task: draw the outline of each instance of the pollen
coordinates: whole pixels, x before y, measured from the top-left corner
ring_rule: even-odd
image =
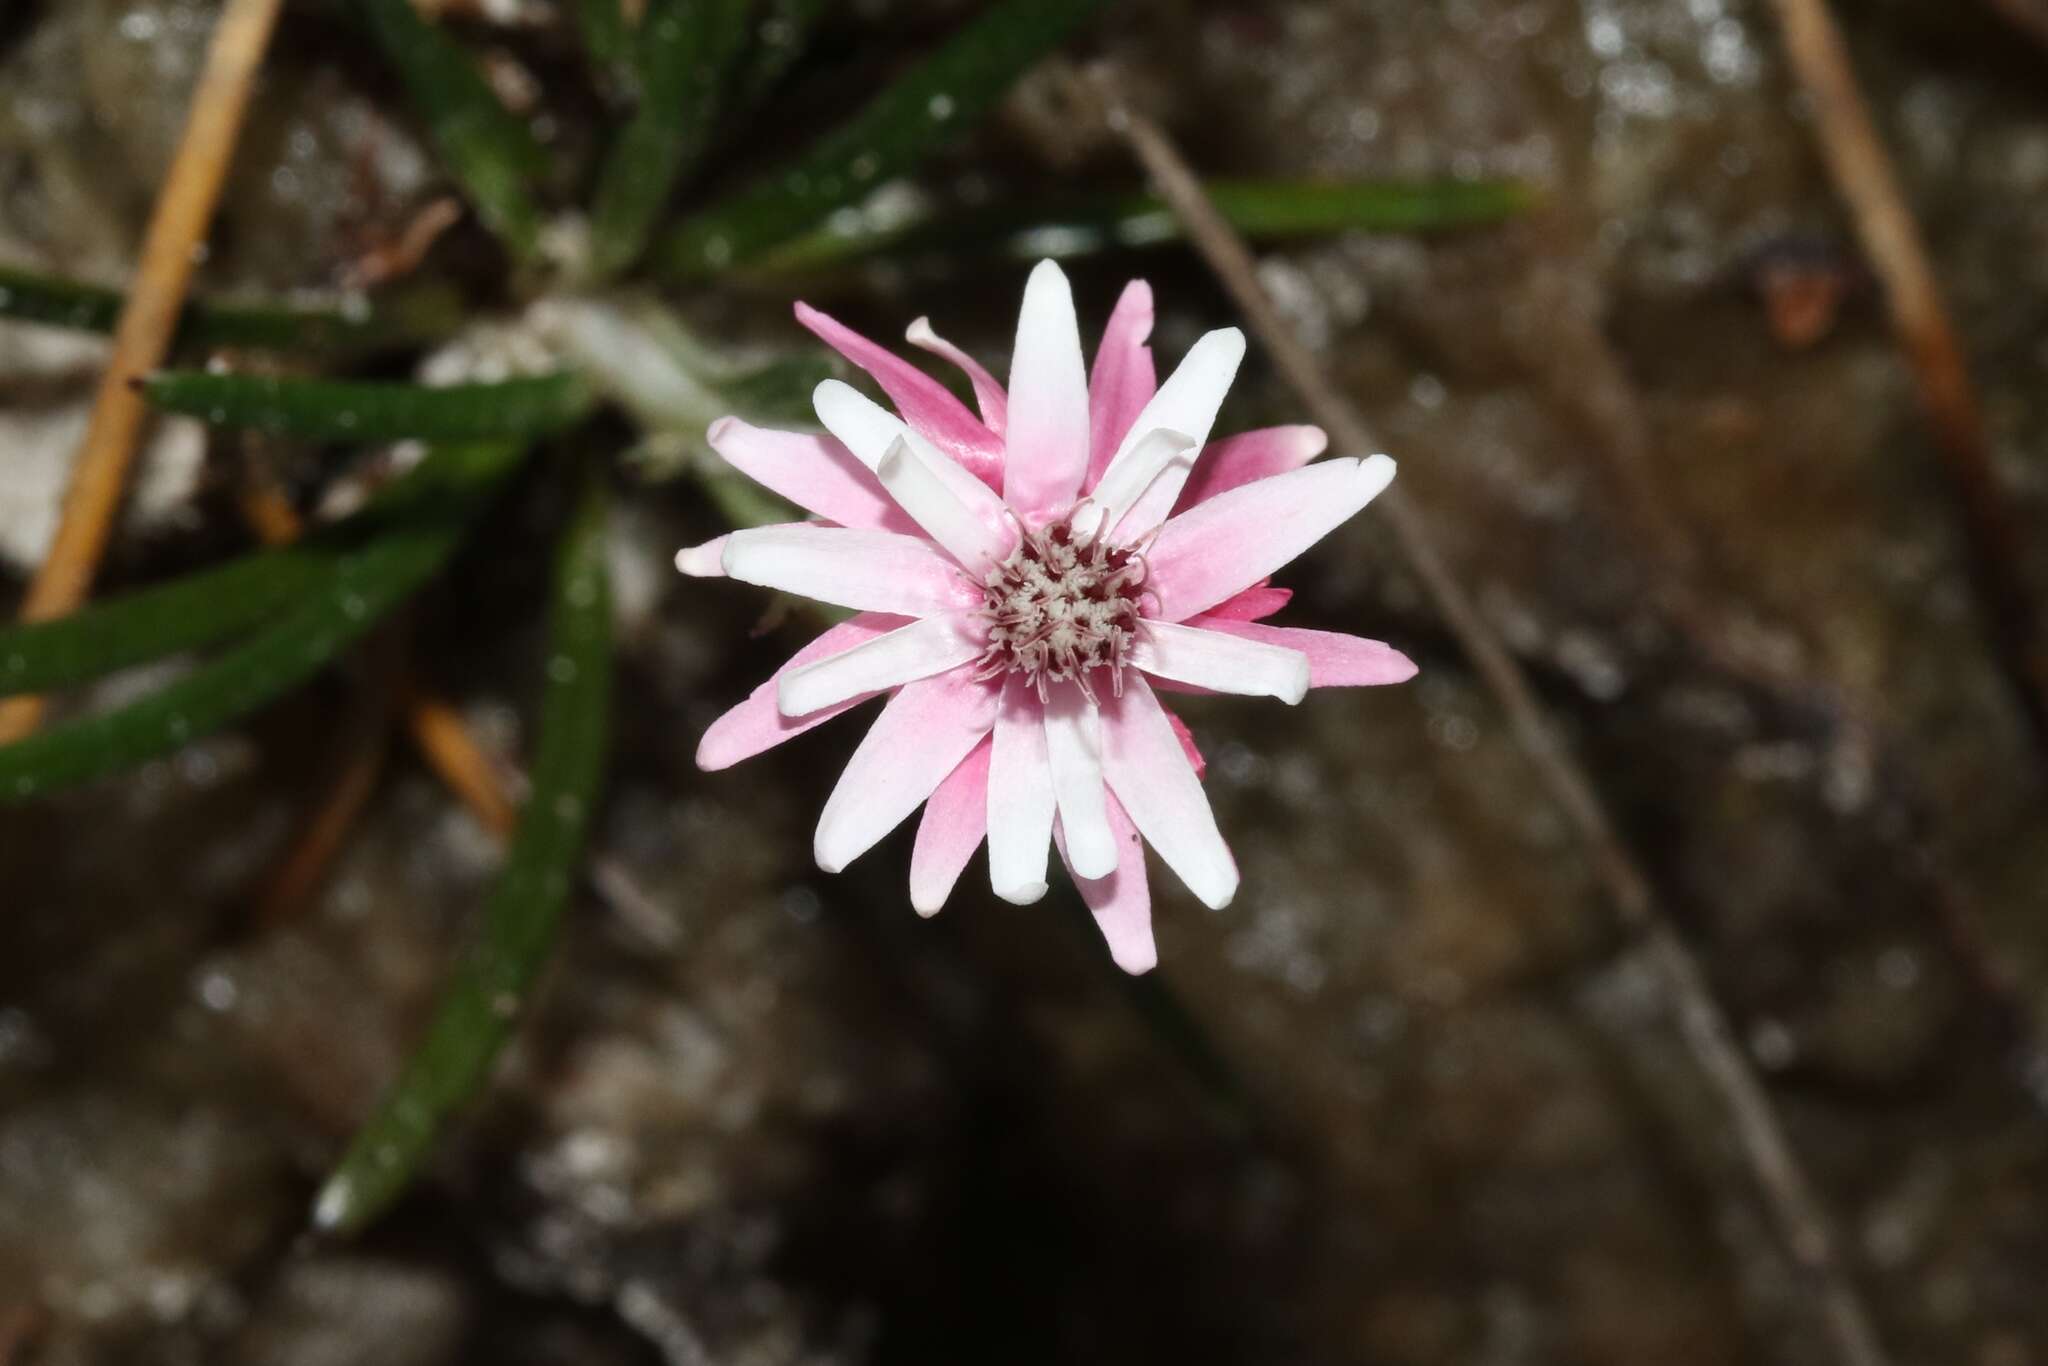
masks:
[[[1147,578],[1146,561],[1136,549],[1110,546],[1101,536],[1078,533],[1070,517],[1026,533],[1008,559],[990,571],[984,583],[984,604],[978,614],[987,628],[986,649],[979,662],[983,680],[1019,672],[1044,701],[1052,683],[1073,680],[1092,702],[1105,677],[1112,695],[1121,696],[1128,655],[1136,639]]]

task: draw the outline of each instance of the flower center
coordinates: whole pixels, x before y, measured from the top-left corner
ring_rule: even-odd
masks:
[[[980,616],[988,628],[980,678],[1020,672],[1045,701],[1050,683],[1072,679],[1093,702],[1097,670],[1106,672],[1113,695],[1121,696],[1124,670],[1141,615],[1147,570],[1143,557],[1134,550],[1109,546],[1100,536],[1078,536],[1069,517],[1024,534],[1016,550],[987,576]]]

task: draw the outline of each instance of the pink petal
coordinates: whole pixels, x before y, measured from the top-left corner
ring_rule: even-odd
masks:
[[[1199,750],[1191,730],[1175,712],[1167,711],[1166,716],[1182,748],[1184,754],[1198,779],[1206,775],[1206,760]]]
[[[916,526],[886,494],[876,477],[839,441],[828,435],[792,433],[754,427],[736,418],[728,416],[710,425],[708,443],[726,462],[767,489],[814,514],[841,526],[913,532]]]
[[[1069,842],[1062,850],[1078,877],[1101,878],[1115,872],[1119,852],[1108,820],[1101,764],[1101,730],[1099,712],[1072,681],[1054,684],[1044,712],[1045,737],[1059,821]]]
[[[1007,422],[1007,395],[987,369],[962,349],[940,337],[932,328],[928,318],[922,317],[912,322],[905,336],[911,344],[949,361],[966,374],[973,388],[984,424],[998,437],[1004,436]]]
[[[1319,463],[1224,493],[1174,517],[1162,526],[1147,556],[1152,587],[1159,599],[1159,615],[1167,621],[1181,621],[1221,602],[1285,565],[1370,502],[1393,479],[1394,461],[1377,454],[1364,461],[1347,458]]]
[[[962,617],[931,617],[911,623],[833,655],[785,672],[780,678],[776,703],[784,716],[799,717],[953,669],[980,656],[985,644]]]
[[[1094,916],[1117,965],[1131,974],[1142,974],[1156,966],[1157,956],[1151,921],[1151,909],[1143,849],[1140,837],[1120,802],[1112,795],[1107,798],[1107,819],[1120,855],[1114,872],[1097,880],[1074,875],[1076,886]],[[1063,828],[1055,827],[1064,859],[1067,853]]]
[[[730,534],[721,560],[729,577],[844,607],[915,617],[942,615],[981,602],[981,591],[929,541],[889,532],[796,524],[741,530]]]
[[[796,669],[855,647],[909,623],[904,618],[866,613],[823,632],[797,653],[742,702],[726,712],[707,729],[696,752],[696,764],[706,771],[720,770],[765,751],[836,716],[865,700],[857,697],[799,718],[784,717],[777,706],[779,680]]]
[[[927,801],[914,844],[910,872],[910,894],[914,910],[928,917],[939,912],[971,857],[986,837],[988,780],[992,742],[985,738],[962,760]]]
[[[1020,312],[1009,386],[1011,409],[1007,430],[1003,493],[1011,508],[1038,523],[1064,512],[1077,498],[1088,467],[1090,424],[1088,387],[1071,289],[1063,272],[1052,261],[1042,261],[1030,274]]]
[[[1121,445],[1137,416],[1156,391],[1155,365],[1147,342],[1153,326],[1153,298],[1148,283],[1135,279],[1126,286],[1104,330],[1090,378],[1091,456],[1086,488],[1094,487]]]
[[[1117,465],[1129,457],[1149,432],[1162,428],[1187,435],[1199,451],[1207,441],[1217,414],[1244,355],[1245,341],[1239,329],[1227,328],[1205,334],[1194,345],[1135,420],[1104,475],[1104,483],[1113,478]],[[1121,525],[1118,538],[1126,544],[1135,541],[1167,519],[1184,485],[1186,474],[1170,470],[1147,491]]]
[[[1048,887],[1046,872],[1056,802],[1046,745],[1042,704],[1020,675],[1012,674],[1003,688],[1001,704],[995,721],[989,781],[988,827],[991,886],[997,895],[1016,904],[1029,904],[1043,897]]]
[[[905,420],[968,470],[994,486],[999,482],[1003,445],[945,386],[883,347],[802,302],[794,306],[799,322],[875,379]]]
[[[885,489],[914,523],[978,582],[1008,555],[1014,541],[990,525],[950,489],[933,466],[913,455],[904,435],[897,437],[875,470]]]
[[[1310,687],[1311,670],[1308,658],[1299,651],[1258,639],[1195,626],[1153,621],[1145,624],[1131,650],[1130,663],[1147,674],[1216,692],[1277,698],[1290,705],[1298,703]]]
[[[1301,467],[1326,451],[1329,442],[1322,428],[1311,425],[1293,425],[1259,429],[1212,441],[1203,451],[1175,507],[1176,513],[1228,490]]]
[[[1257,621],[1273,615],[1284,608],[1293,596],[1293,590],[1273,587],[1265,580],[1259,584],[1244,590],[1212,608],[1204,616],[1212,618],[1221,618],[1243,621]]]
[[[1122,697],[1110,699],[1104,708],[1104,772],[1110,787],[1138,830],[1201,902],[1220,910],[1234,898],[1239,875],[1201,786],[1169,717],[1141,676],[1127,675]]]
[[[1309,661],[1311,687],[1368,686],[1402,683],[1416,676],[1417,668],[1404,654],[1381,642],[1346,634],[1257,624],[1252,622],[1203,616],[1191,619],[1187,624],[1301,652]]]
[[[974,679],[972,669],[960,669],[903,686],[890,700],[850,760],[822,811],[814,842],[815,859],[824,871],[836,873],[890,832],[918,807],[983,739],[994,723],[996,690]]]

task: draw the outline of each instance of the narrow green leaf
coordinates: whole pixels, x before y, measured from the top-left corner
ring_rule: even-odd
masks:
[[[816,144],[794,164],[715,205],[683,224],[664,244],[659,259],[668,276],[686,279],[703,276],[798,234],[835,209],[865,197],[879,183],[908,171],[942,142],[983,115],[1028,68],[1053,49],[1100,7],[1101,0],[1001,0]]]
[[[852,213],[749,260],[749,272],[792,273],[827,269],[876,255],[980,252],[1023,260],[1068,259],[1119,249],[1136,249],[1181,241],[1182,227],[1161,199],[1147,194],[1093,195],[1049,203],[1022,202],[957,212],[935,207],[885,222]],[[1518,182],[1360,182],[1216,181],[1204,186],[1221,212],[1241,232],[1257,240],[1274,241],[1352,231],[1391,233],[1437,232],[1498,223],[1528,210],[1537,201],[1535,189]]]
[[[389,60],[393,63],[455,178],[461,183],[480,218],[522,261],[533,257],[538,242],[540,219],[526,183],[543,168],[543,156],[525,123],[504,107],[468,53],[456,40],[421,16],[410,0],[355,0]]]
[[[241,427],[309,440],[358,442],[406,439],[461,441],[508,437],[537,437],[574,423],[590,409],[591,392],[580,376],[566,373],[498,382],[430,387],[403,382],[347,381],[203,372],[166,372],[150,377],[143,386],[151,402],[164,410],[197,417],[217,425]]]
[[[61,689],[157,658],[218,643],[280,614],[330,580],[344,555],[409,520],[446,518],[485,488],[484,479],[469,488],[447,482],[439,466],[423,465],[346,519],[315,531],[292,545],[259,551],[170,581],[99,601],[54,621],[0,624],[0,695]]]
[[[741,63],[733,82],[732,105],[742,113],[759,107],[776,88],[807,49],[814,30],[834,0],[768,0],[755,30],[755,41]]]
[[[626,0],[577,0],[576,9],[577,26],[587,58],[602,85],[612,90],[633,88],[636,84],[637,31],[626,17]]]
[[[601,174],[592,216],[593,267],[601,279],[630,266],[644,251],[654,225],[679,180],[702,154],[731,64],[744,42],[752,0],[652,0],[640,34],[640,101],[636,112],[619,135]]]
[[[0,803],[21,801],[98,778],[158,757],[249,712],[320,669],[431,576],[456,545],[481,499],[477,490],[501,477],[518,461],[518,446],[446,446],[415,471],[391,506],[422,514],[396,519],[391,531],[344,555],[314,589],[258,635],[145,698],[103,714],[75,719],[0,748]]]
[[[314,1206],[313,1223],[324,1231],[353,1232],[370,1222],[402,1192],[425,1161],[443,1124],[481,1089],[553,945],[596,799],[607,741],[611,684],[611,609],[605,557],[605,503],[602,482],[593,475],[558,552],[552,593],[551,638],[532,784],[504,867],[484,908],[481,938],[455,968],[421,1042],[323,1187]]]
[[[335,544],[308,541],[274,550],[260,551],[168,583],[122,595],[56,620],[0,627],[0,695],[53,690],[84,682],[140,663],[221,641],[274,615],[330,577],[341,552]]]
[[[373,305],[363,301],[317,306],[284,303],[190,304],[182,315],[174,344],[184,347],[239,347],[256,349],[354,353],[439,339],[454,332],[463,319],[460,298],[452,289],[439,285],[409,288],[386,296]],[[125,299],[118,291],[0,266],[0,317],[103,333],[112,333]]]

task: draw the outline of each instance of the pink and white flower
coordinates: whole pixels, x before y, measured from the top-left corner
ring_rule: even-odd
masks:
[[[771,432],[728,417],[710,427],[709,442],[727,462],[818,520],[735,532],[676,556],[684,573],[734,578],[856,610],[856,617],[825,631],[705,733],[696,758],[704,770],[727,768],[879,695],[889,699],[828,798],[815,835],[818,865],[836,873],[924,805],[910,866],[911,903],[933,915],[985,838],[994,892],[1018,904],[1043,897],[1055,844],[1121,967],[1141,973],[1157,962],[1141,837],[1208,907],[1230,903],[1239,875],[1199,782],[1203,764],[1185,727],[1162,706],[1155,688],[1271,696],[1293,705],[1312,687],[1396,683],[1414,676],[1414,665],[1391,647],[1359,637],[1262,624],[1289,599],[1266,579],[1374,499],[1395,474],[1386,455],[1311,462],[1327,444],[1317,427],[1276,427],[1211,442],[1210,430],[1245,349],[1236,328],[1206,333],[1160,385],[1148,347],[1153,299],[1143,281],[1128,285],[1086,370],[1070,286],[1055,264],[1042,262],[1026,284],[1008,389],[919,318],[907,339],[967,373],[980,417],[928,374],[801,303],[798,320],[871,376],[896,406],[894,414],[837,380],[819,385],[814,404],[825,435]]]

